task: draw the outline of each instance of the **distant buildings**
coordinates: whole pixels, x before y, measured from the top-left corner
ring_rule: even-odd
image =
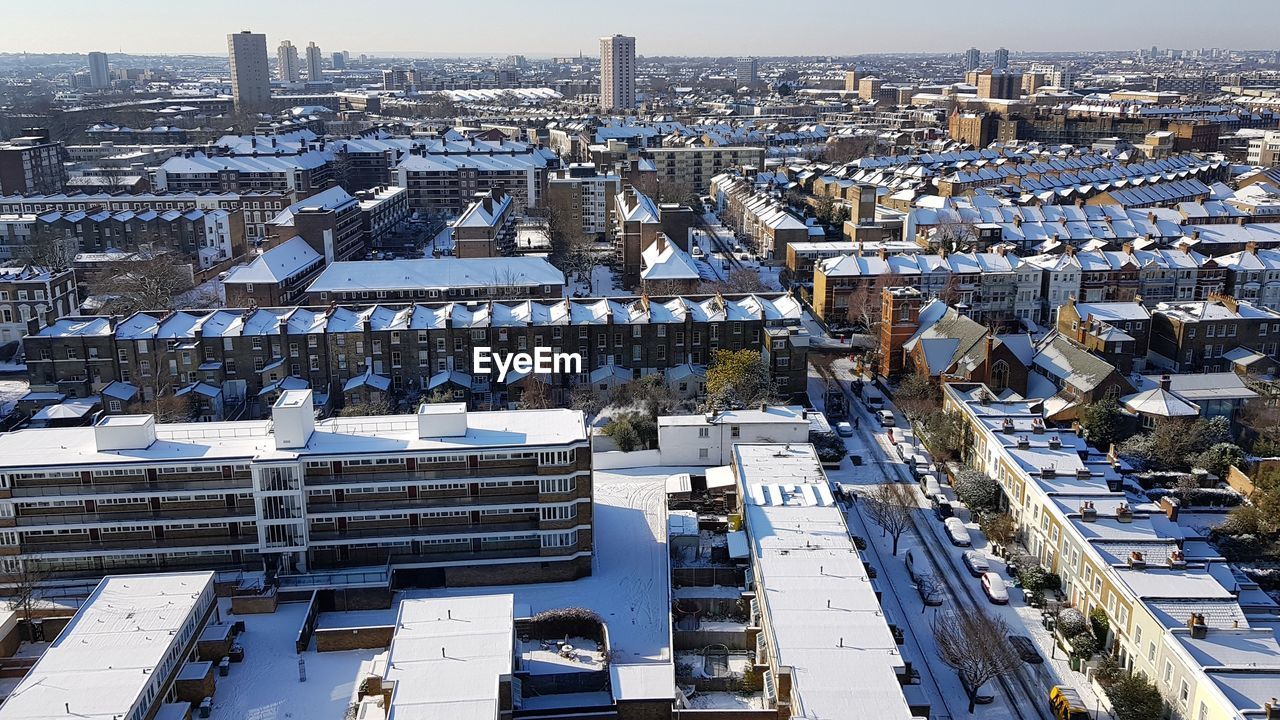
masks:
[[[33,321],[36,328],[43,328],[57,319],[75,313],[80,301],[74,272],[68,269],[56,271],[28,266],[0,268],[0,345],[20,340],[31,330]]]
[[[278,47],[277,54],[277,75],[279,80],[284,83],[296,83],[301,81],[300,66],[298,50],[289,40],[283,40]]]
[[[24,129],[24,135],[0,142],[0,193],[5,195],[18,194],[56,193],[62,191],[67,181],[67,174],[64,164],[66,152],[62,142],[52,140],[48,129]]]
[[[567,169],[553,171],[548,182],[546,206],[556,212],[568,213],[569,217],[565,222],[567,226],[577,226],[587,237],[601,237],[609,231],[612,216],[614,199],[620,190],[621,180],[617,175],[599,172],[593,164],[571,164]]]
[[[1000,47],[993,52],[993,68],[997,70],[1004,70],[1008,68],[1009,62],[1009,52],[1006,48]]]
[[[341,51],[332,53],[331,62],[334,70],[340,71],[346,69],[346,57],[345,52]]]
[[[255,33],[246,30],[228,36],[229,59],[233,100],[236,112],[255,113],[270,111],[270,81],[265,34]]]
[[[621,35],[600,38],[601,67],[600,72],[600,104],[603,111],[629,110],[635,107],[635,79],[636,69],[635,38]]]
[[[978,69],[981,64],[981,52],[977,47],[972,47],[964,53],[964,68],[967,73]]]
[[[110,87],[111,83],[110,72],[107,54],[102,52],[90,52],[88,55],[88,62],[90,77],[90,86],[96,89]]]
[[[738,58],[736,64],[736,79],[738,87],[753,87],[759,82],[758,69],[758,62],[756,58],[752,57]]]
[[[308,72],[308,81],[315,82],[323,79],[323,67],[322,54],[321,50],[314,42],[310,42],[306,49],[306,56]]]

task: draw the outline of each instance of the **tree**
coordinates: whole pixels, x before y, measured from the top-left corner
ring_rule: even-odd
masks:
[[[589,416],[594,416],[600,413],[605,406],[606,402],[604,397],[589,384],[582,384],[572,389],[570,396],[570,408],[584,412]]]
[[[874,148],[875,144],[872,138],[864,136],[843,136],[828,139],[822,153],[822,161],[837,165],[842,165],[867,156]]]
[[[927,377],[916,374],[912,374],[902,377],[893,391],[893,399],[898,408],[911,420],[916,420],[935,412],[941,407],[941,395],[939,387]]]
[[[744,349],[735,351],[718,349],[713,352],[711,363],[707,370],[705,388],[707,396],[703,408],[709,412],[743,408],[776,401],[778,393],[769,369],[759,351]]]
[[[128,412],[132,414],[153,414],[157,423],[172,423],[191,422],[193,414],[193,405],[188,395],[179,396],[166,392],[161,393],[166,388],[156,388],[151,401],[141,400],[131,404],[128,408]]]
[[[834,198],[828,195],[820,195],[815,198],[813,206],[815,217],[824,224],[831,224],[835,207],[835,202]]]
[[[19,260],[25,264],[46,268],[53,271],[61,271],[71,267],[76,255],[80,252],[79,238],[72,236],[66,236],[49,227],[45,226],[36,231],[30,243],[19,248],[16,253]]]
[[[900,538],[911,525],[912,514],[917,508],[916,499],[911,489],[905,484],[889,482],[875,485],[872,489],[865,493],[863,505],[867,514],[873,523],[881,528],[883,533],[892,537],[892,554],[896,556]]]
[[[957,496],[972,510],[977,512],[997,510],[1003,493],[998,483],[992,478],[984,473],[971,468],[965,468],[959,472],[955,480],[954,487]]]
[[[976,226],[972,223],[962,219],[958,214],[948,219],[941,220],[934,228],[929,238],[929,246],[936,250],[945,250],[949,252],[961,251],[965,246],[977,240],[979,236]]]
[[[936,457],[942,460],[958,459],[966,446],[965,437],[965,423],[962,415],[955,411],[948,410],[927,415],[920,419],[920,427],[923,432],[923,438],[930,452]]]
[[[731,270],[727,278],[723,281],[702,283],[701,291],[707,293],[760,293],[769,292],[771,289],[756,272],[747,268],[738,267]]]
[[[1002,617],[992,615],[980,607],[976,607],[965,613],[950,612],[934,616],[932,624],[932,632],[942,662],[956,671],[962,681],[969,701],[968,712],[974,712],[978,690],[992,679],[1015,672],[1021,661],[1007,639],[1011,629]]]
[[[19,613],[23,621],[30,631],[35,608],[38,604],[40,599],[39,586],[46,580],[45,573],[33,566],[33,560],[18,560],[18,568],[16,572],[8,576],[9,587],[7,593],[9,597],[7,605],[8,609]]]
[[[95,292],[108,298],[102,310],[107,314],[126,315],[142,311],[161,311],[174,309],[175,298],[193,285],[189,266],[181,264],[177,256],[162,250],[145,249],[126,258],[106,263],[103,269],[102,278],[95,288]]]
[[[361,417],[390,415],[394,413],[394,408],[386,399],[371,399],[367,401],[358,400],[347,403],[338,414],[343,417]]]
[[[1008,513],[984,515],[979,522],[979,526],[985,536],[994,544],[1001,546],[1006,546],[1012,543],[1016,537],[1017,527],[1013,516]]]
[[[555,406],[553,402],[551,390],[547,383],[535,376],[531,376],[526,379],[524,387],[520,395],[519,404],[520,409],[547,409]]]
[[[1119,448],[1121,455],[1140,468],[1156,470],[1188,470],[1194,457],[1218,444],[1230,442],[1230,423],[1225,417],[1216,417],[1211,419],[1159,418],[1150,432],[1129,438]]]
[[[1125,421],[1119,403],[1113,394],[1106,394],[1103,399],[1086,407],[1081,418],[1081,423],[1091,444],[1104,450],[1125,437],[1124,429]]]
[[[1192,467],[1204,468],[1217,477],[1225,479],[1232,465],[1241,465],[1245,459],[1245,454],[1241,448],[1231,443],[1217,443],[1205,451],[1191,456],[1189,460]]]
[[[626,452],[654,447],[657,443],[657,426],[656,421],[637,413],[629,413],[612,421],[603,428],[603,433],[615,441],[621,451]]]
[[[1104,689],[1118,720],[1160,720],[1164,715],[1164,701],[1157,686],[1143,676],[1131,673],[1122,673],[1113,679]]]

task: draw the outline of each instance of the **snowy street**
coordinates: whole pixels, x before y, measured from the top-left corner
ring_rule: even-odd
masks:
[[[1044,661],[1041,665],[1022,664],[1018,676],[1005,682],[991,681],[980,692],[995,697],[991,704],[978,706],[973,717],[998,718],[1048,718],[1047,692],[1055,684],[1075,686],[1089,707],[1097,708],[1097,699],[1083,676],[1070,670],[1061,650],[1055,652],[1049,633],[1040,623],[1040,610],[1026,606],[1020,591],[1011,589],[1009,605],[992,605],[961,562],[964,548],[953,547],[947,539],[941,522],[935,519],[927,501],[901,461],[887,450],[893,446],[886,432],[862,403],[853,399],[850,407],[859,421],[854,437],[845,440],[848,451],[863,456],[863,465],[855,468],[847,458],[839,470],[829,471],[831,481],[852,486],[891,482],[910,483],[920,508],[914,515],[912,527],[901,538],[897,559],[891,556],[892,541],[864,515],[856,502],[847,517],[852,532],[859,533],[868,540],[868,559],[880,572],[887,613],[897,615],[907,635],[908,658],[921,662],[921,682],[939,714],[945,711],[955,718],[967,716],[966,696],[954,671],[940,662],[928,622],[919,622],[922,613],[931,619],[936,612],[981,607],[1007,621],[1013,634],[1031,637]],[[925,609],[907,571],[904,558],[908,551],[946,585],[942,608]],[[975,549],[985,555],[992,569],[1005,576],[1003,561],[992,555],[986,540],[965,510],[957,514],[966,521]],[[825,382],[810,369],[809,394],[821,411]],[[851,377],[851,362],[839,360],[833,369],[846,391]],[[895,413],[898,424],[895,434],[900,440],[907,421],[900,413]],[[950,485],[943,492],[954,498]]]

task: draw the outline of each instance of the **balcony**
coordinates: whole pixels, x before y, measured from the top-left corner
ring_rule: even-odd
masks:
[[[49,553],[111,551],[156,552],[164,549],[187,548],[236,548],[257,549],[257,536],[243,536],[213,535],[209,536],[167,538],[160,540],[153,538],[136,538],[113,540],[25,543],[20,546],[20,554],[36,556]]]
[[[443,480],[467,481],[494,478],[517,480],[536,480],[540,478],[571,475],[580,472],[574,464],[562,466],[528,467],[459,468],[448,470],[431,470],[352,473],[337,475],[306,475],[305,484],[309,487],[380,484],[412,484],[423,481]]]
[[[535,520],[528,520],[503,523],[432,525],[422,525],[416,526],[402,525],[327,531],[310,530],[308,536],[311,541],[340,541],[370,539],[426,539],[441,535],[470,535],[533,532],[539,529],[540,523]]]
[[[58,484],[21,486],[12,488],[12,498],[25,498],[109,495],[137,493],[154,495],[190,491],[218,491],[228,493],[250,492],[253,488],[252,478],[245,477],[219,480],[158,481],[118,482]]]
[[[16,517],[18,527],[40,527],[56,525],[97,525],[115,523],[162,523],[189,520],[209,521],[214,520],[237,521],[252,521],[255,516],[252,506],[243,508],[170,508],[158,510],[109,512],[95,512],[27,515]]]
[[[535,492],[525,494],[513,495],[491,495],[424,498],[398,498],[378,500],[343,502],[309,502],[307,508],[308,516],[344,516],[353,513],[371,511],[402,511],[410,513],[433,508],[480,508],[503,505],[536,505],[541,503],[540,496]]]

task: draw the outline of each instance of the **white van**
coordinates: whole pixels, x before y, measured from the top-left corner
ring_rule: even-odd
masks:
[[[953,545],[960,547],[971,547],[971,541],[969,533],[962,521],[954,517],[949,517],[944,522],[949,538]]]
[[[926,476],[924,480],[924,494],[930,499],[941,496],[941,491],[940,486],[936,480],[930,476]]]

